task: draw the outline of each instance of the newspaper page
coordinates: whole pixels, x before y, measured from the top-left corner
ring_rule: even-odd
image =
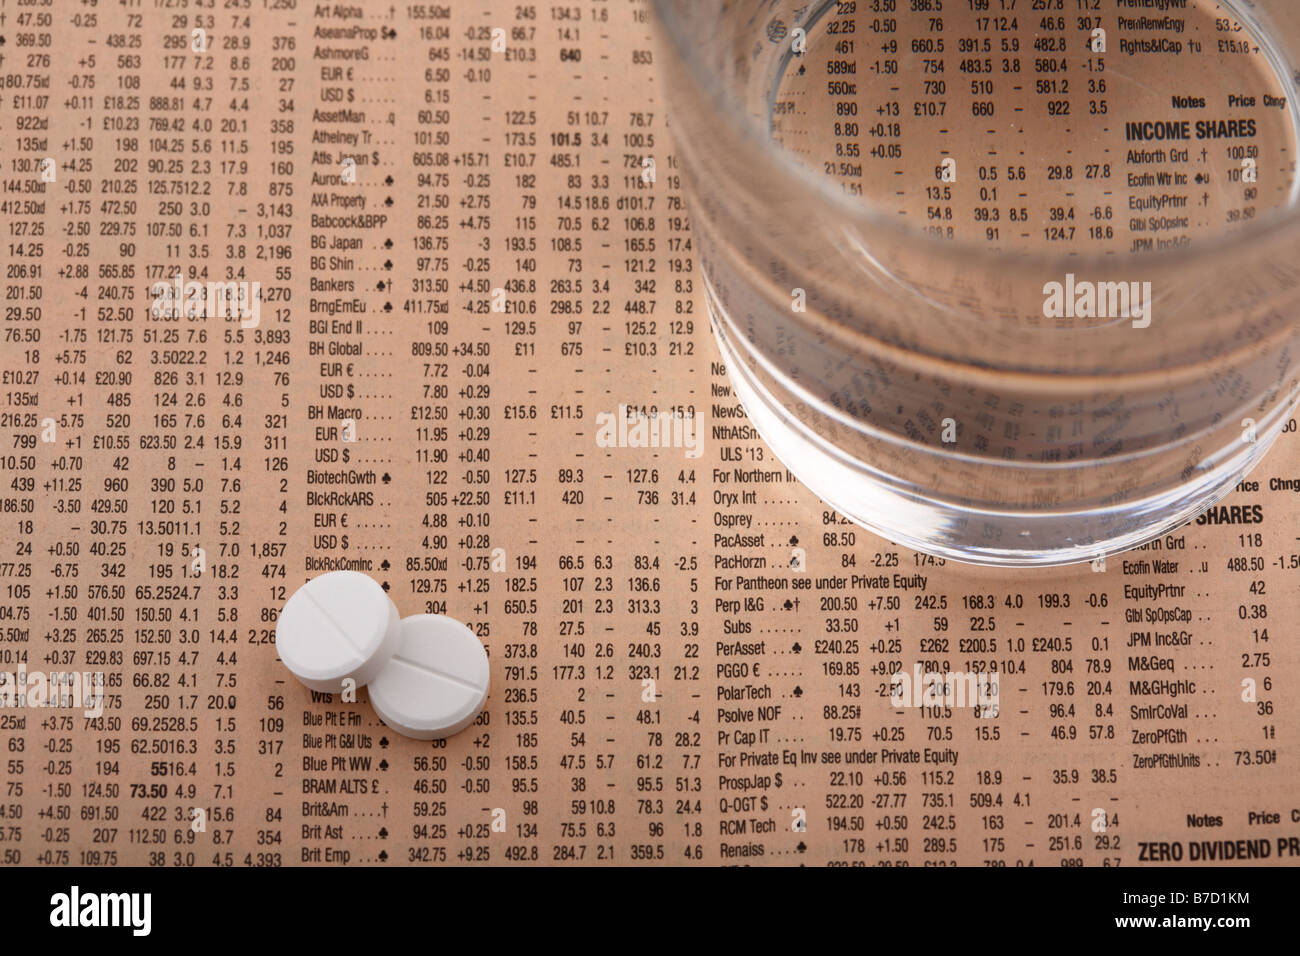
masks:
[[[445,0],[396,4],[286,0],[0,0],[0,223],[3,229],[3,381],[0,390],[0,665],[8,692],[0,716],[0,863],[99,867],[556,865],[1079,866],[1294,863],[1300,855],[1296,621],[1300,549],[1300,455],[1293,421],[1261,468],[1206,516],[1134,552],[1054,572],[979,569],[908,551],[847,522],[806,490],[763,444],[732,392],[713,339],[645,0]],[[446,741],[412,741],[383,725],[366,699],[308,691],[276,657],[276,617],[299,585],[328,570],[358,570],[380,582],[402,615],[441,613],[466,623],[489,651],[491,694],[475,724]]]

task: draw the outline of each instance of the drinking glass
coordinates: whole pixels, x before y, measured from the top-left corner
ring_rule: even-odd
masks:
[[[1024,0],[652,0],[672,132],[712,325],[731,385],[753,428],[799,479],[842,515],[892,541],[931,554],[980,565],[1035,566],[1087,561],[1141,544],[1187,521],[1228,493],[1294,422],[1300,280],[1297,156],[1300,8],[1294,1]],[[715,441],[746,436],[746,425],[714,413],[708,425]]]

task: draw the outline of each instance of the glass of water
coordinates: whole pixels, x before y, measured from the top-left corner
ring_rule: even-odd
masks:
[[[671,121],[714,329],[734,389],[754,427],[792,472],[840,513],[895,542],[961,562],[1015,566],[1067,564],[1134,547],[1183,523],[1233,489],[1285,429],[1300,392],[1300,178],[1297,174],[1300,5],[1291,0],[654,0]]]

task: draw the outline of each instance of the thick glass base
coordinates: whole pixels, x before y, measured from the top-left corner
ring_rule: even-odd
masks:
[[[1242,444],[1164,494],[1109,507],[1075,511],[1064,510],[1002,511],[981,509],[936,500],[841,451],[797,418],[758,381],[727,337],[727,321],[720,319],[717,300],[709,293],[712,326],[734,390],[753,426],[783,464],[825,503],[855,523],[888,540],[928,554],[975,565],[1014,567],[1050,567],[1088,562],[1144,544],[1182,526],[1229,493],[1266,454],[1287,421],[1291,408],[1283,404],[1272,420],[1259,426],[1257,441]]]

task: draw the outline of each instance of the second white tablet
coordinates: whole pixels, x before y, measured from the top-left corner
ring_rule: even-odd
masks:
[[[489,689],[489,664],[485,648],[471,630],[459,621],[439,615],[426,614],[404,618],[401,622],[401,636],[397,652],[368,686],[371,705],[384,723],[397,732],[418,739],[435,739],[449,736],[467,727],[483,708]]]

